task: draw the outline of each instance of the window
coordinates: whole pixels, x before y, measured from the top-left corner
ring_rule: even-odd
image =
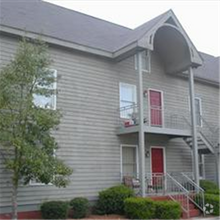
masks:
[[[138,177],[138,153],[137,146],[133,145],[122,145],[121,150],[121,167],[122,177],[125,176],[127,176]]]
[[[142,71],[145,72],[150,73],[151,71],[151,63],[150,50],[146,50],[142,52]],[[135,69],[137,70],[138,68],[137,55],[135,55]]]
[[[43,108],[51,109],[55,110],[56,108],[56,94],[51,95],[48,97],[44,96],[46,95],[34,94],[33,97],[33,101],[36,107],[37,106]],[[55,80],[55,81],[52,85],[48,86],[43,86],[37,85],[38,88],[44,88],[48,89],[55,90],[57,89],[57,85],[56,80]],[[51,75],[56,79],[56,77],[57,79],[57,71],[55,70],[49,70],[51,71]]]
[[[196,125],[200,127],[202,127],[202,103],[201,98],[197,97],[195,97],[195,107],[196,121]],[[191,112],[190,101],[190,96],[189,98],[189,108]]]
[[[196,125],[202,127],[202,116],[201,118],[202,114],[201,99],[196,97],[195,100],[195,106],[196,120]]]
[[[48,183],[48,184],[43,183],[40,181],[36,179],[32,179],[29,181],[29,185],[32,186],[41,186],[50,185],[54,185],[52,183]],[[55,157],[56,157],[56,150],[53,150],[53,152],[52,156]],[[53,177],[54,179],[54,176]]]
[[[121,118],[130,118],[132,113],[135,111],[137,102],[136,91],[136,86],[131,84],[124,83],[120,83],[120,113]]]
[[[31,180],[30,179],[29,185],[32,186],[44,186],[47,184],[41,183],[43,182],[38,181],[35,179]],[[49,184],[47,185],[51,185],[53,184]]]
[[[204,163],[204,155],[200,154],[198,154],[199,168],[199,178],[201,179],[205,179],[205,171],[204,166],[205,168]]]

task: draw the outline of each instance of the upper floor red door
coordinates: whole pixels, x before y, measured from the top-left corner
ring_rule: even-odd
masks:
[[[150,118],[151,126],[156,126],[161,127],[162,125],[162,95],[160,91],[158,91],[150,90],[149,94],[150,104]]]

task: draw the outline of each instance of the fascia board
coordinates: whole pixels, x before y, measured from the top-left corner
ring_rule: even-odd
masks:
[[[111,52],[101,50],[93,48],[78,44],[62,40],[48,36],[43,35],[35,33],[29,32],[24,31],[26,30],[22,30],[5,26],[1,25],[0,26],[0,31],[14,35],[22,36],[34,39],[39,39],[39,38],[48,43],[65,47],[72,49],[79,50],[77,51],[85,52],[101,56],[109,58],[113,58],[113,56]]]

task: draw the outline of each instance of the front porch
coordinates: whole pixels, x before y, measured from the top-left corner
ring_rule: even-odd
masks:
[[[192,173],[185,173],[148,173],[145,175],[146,189],[146,196],[154,200],[158,201],[171,200],[179,203],[181,207],[182,211],[182,218],[186,218],[199,216],[204,210],[203,209],[205,203],[204,198],[204,193],[203,189],[198,186],[193,180],[194,178]],[[136,195],[141,196],[139,180],[135,177],[124,176],[123,179],[125,185],[134,189]],[[130,183],[129,181],[130,178]]]

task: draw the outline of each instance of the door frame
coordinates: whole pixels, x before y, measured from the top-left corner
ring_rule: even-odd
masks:
[[[137,166],[136,170],[137,174],[137,178],[139,178],[139,156],[138,145],[126,144],[120,144],[120,177],[122,182],[123,180],[123,175],[122,177],[123,167],[123,163],[122,159],[123,161],[122,151],[123,153],[122,148],[125,147],[131,147],[137,149],[135,150],[136,154],[136,160]]]
[[[154,148],[159,149],[157,148],[162,149],[163,149],[163,162],[164,174],[166,174],[166,150],[164,149],[167,149],[163,146],[150,146],[150,171],[152,174],[152,148]]]
[[[161,103],[162,119],[162,123],[161,128],[165,127],[164,126],[164,94],[162,90],[152,89],[154,88],[148,88],[148,111],[149,125],[151,128],[151,110],[150,105],[151,107],[150,102],[150,91],[152,91],[159,92],[161,95]]]

